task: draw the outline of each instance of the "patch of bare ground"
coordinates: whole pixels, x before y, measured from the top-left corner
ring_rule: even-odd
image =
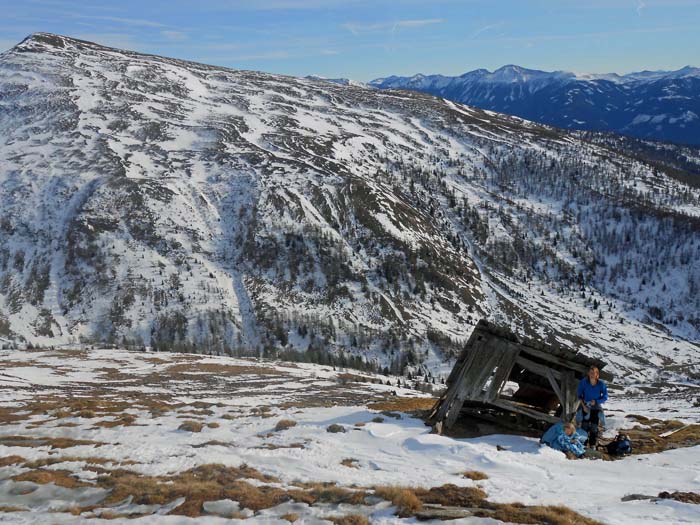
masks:
[[[490,504],[490,508],[480,511],[475,512],[473,516],[482,517],[488,517],[508,523],[546,525],[604,525],[603,523],[584,516],[565,506],[528,506],[517,503],[511,504]]]
[[[659,493],[658,498],[663,499],[670,499],[681,502],[686,503],[696,504],[700,504],[700,493],[686,492],[682,492],[676,491],[672,493],[666,491]]]
[[[377,497],[391,502],[396,508],[397,515],[400,517],[410,517],[415,515],[418,511],[422,510],[422,502],[416,495],[413,489],[405,487],[391,486],[379,486],[374,489]]]
[[[191,421],[186,421],[181,424],[178,428],[179,430],[196,433],[200,432],[204,428],[204,424],[200,422],[189,420]]]
[[[274,428],[275,431],[282,431],[296,426],[297,422],[293,420],[285,419],[283,419],[278,421]]]
[[[102,421],[95,423],[95,427],[110,428],[114,428],[118,426],[132,426],[135,422],[137,418],[131,414],[125,413],[119,415],[115,419],[107,421]]]
[[[93,446],[98,447],[106,444],[105,443],[87,440],[77,440],[69,438],[39,437],[21,436],[2,436],[0,439],[0,445],[20,447],[25,447],[34,448],[48,446],[53,449],[63,449],[78,446]]]
[[[191,444],[192,448],[204,448],[208,446],[221,446],[228,447],[235,446],[231,443],[228,443],[217,440],[212,440],[204,443],[203,443],[192,445]]]
[[[652,419],[637,415],[629,415],[625,417],[641,423],[639,425],[624,431],[630,438],[633,448],[633,454],[645,454],[661,452],[666,450],[700,445],[700,425],[696,424],[686,425],[678,420],[666,420]]]
[[[26,481],[41,484],[45,484],[52,483],[58,486],[74,489],[82,487],[91,486],[89,483],[82,482],[69,471],[61,470],[51,470],[37,469],[17,475],[11,478],[14,481],[19,482]]]
[[[367,404],[368,408],[384,412],[389,411],[394,411],[410,413],[426,411],[430,409],[435,405],[436,399],[431,397],[393,397],[386,400]]]
[[[462,473],[463,477],[475,481],[485,480],[488,479],[488,475],[480,471],[470,470]]]
[[[359,468],[358,460],[353,458],[346,458],[341,461],[341,465],[350,468]]]
[[[275,368],[256,365],[231,365],[211,363],[204,363],[195,361],[190,363],[173,365],[160,372],[170,377],[176,377],[182,375],[215,374],[228,376],[247,375],[280,376],[288,374]]]
[[[243,480],[252,479],[265,483],[275,483],[280,481],[273,477],[264,475],[258,471],[245,465],[238,467],[230,467],[212,464],[200,466],[173,476],[152,477],[144,476],[125,470],[108,471],[97,478],[97,486],[111,490],[110,494],[102,504],[107,505],[117,504],[132,495],[134,504],[163,505],[184,496],[185,502],[173,510],[171,514],[197,517],[203,514],[203,502],[224,499],[238,501],[241,506],[256,511],[275,506],[290,499],[284,490],[264,485],[253,485]]]
[[[24,512],[26,512],[28,509],[22,507],[4,506],[0,506],[0,513]]]
[[[22,457],[17,455],[11,455],[13,456],[8,456],[0,458],[0,467],[3,467],[21,463],[22,463],[26,460]]]
[[[301,449],[305,448],[305,443],[293,443],[285,445],[280,445],[268,443],[263,445],[257,446],[251,448],[258,449],[274,450],[283,449]]]
[[[25,468],[36,469],[61,463],[68,462],[84,462],[88,464],[104,465],[110,463],[119,463],[109,459],[98,457],[62,456],[58,457],[50,457],[29,461],[25,461],[23,465]]]
[[[417,517],[421,520],[444,519],[457,519],[463,517],[487,517],[509,523],[537,525],[602,525],[601,523],[581,515],[566,507],[560,506],[526,506],[518,503],[504,504],[488,502],[485,491],[472,487],[460,487],[450,484],[428,489],[420,488],[385,486],[375,487],[375,495],[392,503],[396,508],[397,515],[402,518]]]
[[[330,521],[336,525],[369,525],[369,520],[366,516],[359,514],[348,514],[350,515],[338,516],[328,516],[323,518],[323,519]]]

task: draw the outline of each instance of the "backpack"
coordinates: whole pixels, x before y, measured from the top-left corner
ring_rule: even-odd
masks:
[[[616,438],[606,446],[607,453],[612,456],[623,456],[628,455],[632,453],[632,445],[630,440],[628,436],[624,434],[618,434]]]

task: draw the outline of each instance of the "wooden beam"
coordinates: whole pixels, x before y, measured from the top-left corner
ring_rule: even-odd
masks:
[[[589,366],[556,356],[550,353],[527,346],[523,346],[520,354],[529,354],[547,361],[554,362],[568,368],[573,369],[587,375]]]
[[[521,355],[516,358],[516,364],[520,365],[524,368],[528,370],[544,377],[547,377],[548,373],[552,374],[554,378],[561,379],[561,372],[557,370],[552,369],[548,366],[537,363],[524,357]]]
[[[555,423],[560,421],[559,417],[552,416],[546,413],[540,412],[503,399],[498,399],[491,402],[491,404],[500,408],[525,415],[537,419],[552,423]]]
[[[555,393],[559,399],[563,411],[565,406],[565,398],[556,379],[552,370],[547,368],[546,375]],[[561,374],[560,375],[561,378]]]

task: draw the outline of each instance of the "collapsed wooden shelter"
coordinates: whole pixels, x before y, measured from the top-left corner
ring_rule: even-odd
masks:
[[[461,417],[474,418],[509,427],[542,427],[555,422],[571,418],[577,407],[577,388],[580,381],[587,373],[591,365],[597,365],[601,370],[601,378],[609,381],[613,377],[603,371],[604,362],[570,350],[519,338],[509,330],[495,325],[480,319],[447,380],[447,389],[430,412],[428,423],[439,433],[449,430]]]

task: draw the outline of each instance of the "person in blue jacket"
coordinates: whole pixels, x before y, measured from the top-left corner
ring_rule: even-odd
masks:
[[[565,423],[560,423],[555,424],[547,430],[540,440],[540,442],[565,453],[570,453],[577,457],[582,457],[585,452],[584,444],[587,438],[586,432],[581,429],[576,429],[575,425],[569,422]]]
[[[602,406],[608,399],[608,393],[606,383],[600,379],[600,369],[593,364],[589,369],[587,376],[580,381],[577,392],[577,396],[580,401],[576,414],[576,419],[577,425],[587,431],[589,438],[588,446],[593,447],[596,445],[599,426],[605,429],[605,415]]]

